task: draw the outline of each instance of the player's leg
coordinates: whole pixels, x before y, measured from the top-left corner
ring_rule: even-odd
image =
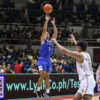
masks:
[[[50,87],[50,83],[49,78],[50,80],[50,73],[46,72],[45,82],[46,90],[46,91],[43,95],[50,100],[51,100],[50,92],[49,87]]]
[[[49,82],[51,70],[51,61],[47,61],[46,72],[45,83],[46,89],[46,93],[49,94],[50,92],[49,88],[50,86],[50,82]]]
[[[73,100],[82,100],[82,95],[81,94],[77,92],[73,98]]]
[[[37,97],[42,97],[42,94],[40,89],[44,79],[45,79],[45,76],[46,72],[42,70],[40,72],[40,76],[38,82],[37,92],[36,93]]]
[[[87,82],[86,83],[86,87],[84,87],[84,90],[85,92],[83,96],[83,100],[92,100],[92,96],[94,95],[95,81],[93,76],[88,76],[87,78],[86,76]]]
[[[50,82],[49,81],[50,77],[50,73],[46,72],[45,83],[46,89],[46,93],[50,93],[49,86],[50,88]]]
[[[46,89],[46,93],[45,91],[44,96],[50,100],[51,100],[49,86],[50,88],[50,82],[49,82],[51,70],[51,62],[49,61],[47,61],[46,72],[45,83]]]
[[[82,98],[84,90],[84,81],[83,80],[80,84],[80,87],[74,97],[73,100],[82,100]]]
[[[85,94],[83,97],[83,100],[92,100],[92,95]]]
[[[40,76],[38,82],[37,92],[36,93],[38,97],[42,97],[40,96],[42,95],[40,89],[44,79],[45,79],[46,70],[46,66],[45,61],[41,60],[39,60],[38,63],[38,67],[40,74]]]
[[[38,86],[37,90],[40,90],[40,88],[44,79],[45,79],[46,72],[42,70],[40,72],[40,76],[38,82]]]

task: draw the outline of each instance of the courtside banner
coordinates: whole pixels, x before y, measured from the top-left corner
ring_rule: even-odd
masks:
[[[0,76],[0,98],[6,99],[23,98],[31,98],[36,97],[37,81],[38,81],[39,75],[33,74],[6,74],[8,75]],[[78,76],[77,74],[51,74],[50,84],[51,84],[50,88],[51,94],[52,96],[65,95],[71,95],[75,94],[79,87],[80,81],[79,83]],[[46,91],[45,90],[45,83],[43,80],[43,83],[41,87],[42,92]],[[100,88],[96,87],[95,90],[95,92],[98,92],[98,90],[96,90]]]
[[[0,99],[4,99],[4,88],[5,90],[4,85],[4,76],[0,76]]]

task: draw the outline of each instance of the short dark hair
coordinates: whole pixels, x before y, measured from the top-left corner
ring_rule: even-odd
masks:
[[[21,59],[19,59],[17,60],[18,64],[21,64]]]
[[[86,51],[87,49],[88,43],[86,41],[80,40],[82,41],[77,42],[76,46],[80,46],[82,51]]]

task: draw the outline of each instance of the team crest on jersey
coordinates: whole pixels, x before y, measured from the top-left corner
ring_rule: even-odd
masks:
[[[49,40],[47,40],[47,44],[50,45],[52,42]]]

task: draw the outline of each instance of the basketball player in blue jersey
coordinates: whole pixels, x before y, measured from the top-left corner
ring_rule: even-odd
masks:
[[[48,23],[50,19],[50,17],[51,16],[47,15],[45,16],[45,20],[46,20],[44,25],[42,34],[41,39],[41,46],[40,57],[38,59],[38,68],[40,72],[40,76],[38,82],[37,92],[36,93],[37,97],[41,97],[42,95],[41,90],[40,92],[40,88],[42,84],[43,80],[45,80],[45,82],[46,92],[44,93],[46,97],[50,98],[49,97],[50,90],[49,89],[50,85],[49,78],[50,80],[51,67],[51,63],[50,59],[52,55],[53,51],[53,44],[50,37],[49,33],[47,31]],[[52,37],[52,38],[56,39],[58,34],[58,33],[55,23],[55,19],[54,17],[51,21],[52,25],[53,25],[54,33]]]

